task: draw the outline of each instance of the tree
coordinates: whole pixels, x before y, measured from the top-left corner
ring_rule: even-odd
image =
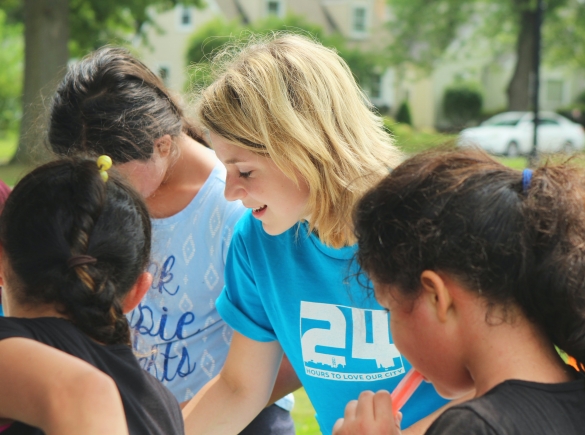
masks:
[[[459,40],[461,46],[467,41],[472,43],[479,38],[489,38],[492,49],[512,49],[511,44],[515,45],[516,65],[507,89],[509,110],[528,110],[530,106],[530,75],[533,68],[533,56],[535,36],[536,0],[438,0],[430,2],[425,0],[388,0],[394,17],[388,25],[394,39],[389,51],[391,60],[396,64],[411,64],[428,71],[442,58],[455,41]],[[585,2],[578,0],[547,0],[547,8],[545,13],[544,36],[545,58],[552,59],[553,55],[563,59],[565,64],[571,63],[568,56],[580,53],[585,65],[585,32],[583,24],[585,17]],[[554,28],[558,30],[553,33],[548,30]]]
[[[70,55],[80,56],[112,40],[126,40],[128,36],[143,35],[143,26],[151,22],[148,12],[150,7],[165,9],[171,8],[180,3],[202,7],[204,0],[9,0],[0,0],[0,8],[8,12],[10,20],[24,22],[25,46],[24,87],[23,85],[21,132],[17,151],[13,159],[25,163],[34,161],[33,155],[43,137],[42,128],[46,122],[42,119],[46,111],[47,104],[57,84],[64,74]]]
[[[340,34],[327,35],[320,26],[310,23],[300,16],[296,15],[288,15],[284,18],[271,17],[255,22],[249,25],[244,25],[236,21],[228,22],[220,18],[210,21],[198,29],[191,37],[187,54],[188,63],[196,65],[190,80],[190,86],[204,86],[210,79],[209,61],[215,52],[227,43],[237,43],[246,40],[252,34],[262,35],[275,32],[283,31],[301,34],[316,39],[324,45],[335,49],[347,63],[360,85],[365,88],[369,87],[373,74],[377,68],[385,66],[387,62],[381,53],[364,51],[350,46]]]

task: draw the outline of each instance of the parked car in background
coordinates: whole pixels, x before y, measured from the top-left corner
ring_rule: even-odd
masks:
[[[486,120],[478,126],[462,130],[457,141],[458,146],[477,146],[491,153],[512,156],[524,155],[529,154],[533,146],[534,128],[532,112],[504,112]],[[553,153],[560,152],[571,153],[582,150],[585,146],[585,132],[583,127],[558,114],[550,112],[543,112],[539,114],[538,139],[538,152]]]

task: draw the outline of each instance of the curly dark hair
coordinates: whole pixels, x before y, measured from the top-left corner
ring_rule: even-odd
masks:
[[[109,181],[102,181],[95,160],[66,159],[49,163],[34,170],[20,181],[9,196],[0,219],[0,240],[9,264],[12,278],[11,288],[18,302],[25,305],[52,304],[84,332],[99,342],[107,344],[130,343],[130,334],[127,320],[122,310],[122,301],[146,267],[150,255],[151,241],[151,223],[147,209],[142,199],[113,169],[109,169]],[[67,265],[68,259],[79,255],[88,255],[98,260],[93,264],[84,264],[71,267]]]
[[[585,173],[569,162],[556,165],[547,164],[534,170],[530,187],[525,191],[522,182],[522,173],[504,166],[479,149],[461,150],[435,150],[416,155],[400,165],[361,199],[354,212],[354,222],[358,245],[357,260],[363,270],[376,282],[389,284],[403,295],[415,298],[421,290],[420,277],[424,270],[440,271],[451,274],[472,291],[478,292],[491,306],[508,307],[512,304],[519,306],[530,320],[541,327],[555,345],[576,358],[585,370]]]

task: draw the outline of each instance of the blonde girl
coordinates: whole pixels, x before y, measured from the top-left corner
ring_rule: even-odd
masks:
[[[240,50],[222,52],[215,60],[217,80],[200,95],[198,114],[218,157],[227,168],[225,195],[228,200],[240,200],[249,210],[236,227],[226,266],[225,288],[217,302],[219,314],[236,330],[224,369],[184,409],[187,434],[236,434],[261,408],[269,396],[283,352],[287,355],[314,405],[323,435],[330,434],[336,419],[342,416],[345,404],[366,389],[392,389],[410,367],[394,346],[388,327],[388,314],[375,301],[367,299],[353,276],[352,258],[356,250],[349,213],[359,197],[399,162],[400,155],[382,126],[381,120],[370,108],[346,64],[335,52],[301,36],[282,35],[251,43]],[[444,403],[429,385],[421,389],[404,412],[404,425],[408,426],[435,410]]]

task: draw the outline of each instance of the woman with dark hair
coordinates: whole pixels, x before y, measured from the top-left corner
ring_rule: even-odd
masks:
[[[475,388],[476,398],[445,411],[428,430],[426,434],[582,434],[585,426],[585,263],[585,177],[582,168],[568,164],[548,165],[522,172],[508,168],[479,150],[426,152],[405,161],[360,200],[354,218],[358,246],[357,261],[373,281],[376,299],[390,310],[391,326],[397,346],[427,380],[445,397],[456,397]],[[335,435],[384,434],[397,433],[389,394],[368,392],[347,406],[344,419],[337,422]],[[555,346],[575,358],[579,372],[563,362]]]
[[[0,427],[4,435],[21,434],[107,434],[162,435],[184,433],[180,405],[162,384],[139,367],[130,347],[130,330],[124,313],[133,309],[151,285],[152,277],[145,269],[149,258],[151,242],[151,227],[147,209],[140,196],[114,172],[105,183],[95,160],[61,160],[37,168],[21,180],[10,195],[0,218],[0,284],[3,288],[5,317],[0,318]]]
[[[133,333],[133,346],[139,356],[140,365],[164,383],[180,402],[185,402],[218,373],[225,361],[233,333],[216,311],[215,301],[223,287],[225,262],[233,227],[245,210],[240,202],[230,203],[223,196],[226,172],[213,151],[206,147],[191,125],[179,104],[156,75],[124,49],[107,47],[91,54],[71,67],[58,88],[51,107],[48,139],[52,150],[60,155],[109,155],[115,166],[143,196],[153,219],[153,255],[148,269],[154,276],[154,281],[144,300],[128,316]],[[287,435],[295,432],[289,411],[293,401],[290,397],[274,406],[267,407],[244,433],[276,435]],[[280,378],[291,382],[276,390],[272,402],[300,385],[296,376]]]

